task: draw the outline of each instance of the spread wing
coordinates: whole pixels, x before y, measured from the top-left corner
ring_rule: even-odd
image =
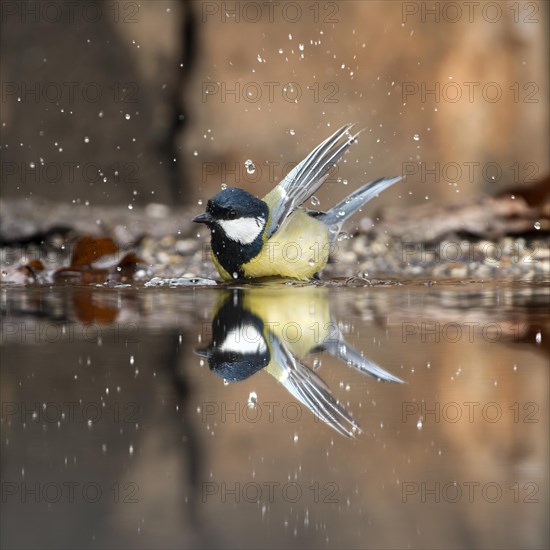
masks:
[[[335,399],[322,379],[294,356],[273,334],[269,332],[269,337],[274,360],[282,371],[277,378],[292,395],[313,412],[318,418],[341,434],[353,438],[362,431],[349,411]]]
[[[352,134],[351,130],[355,124],[346,124],[320,144],[283,179],[264,199],[270,207],[270,219],[266,234],[267,238],[271,237],[284,222],[290,213],[302,204],[317,191],[328,176],[330,170],[355,141],[359,133]]]

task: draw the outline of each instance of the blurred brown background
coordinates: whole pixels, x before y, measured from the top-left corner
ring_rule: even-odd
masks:
[[[365,180],[400,173],[410,174],[405,184],[384,194],[380,201],[403,206],[429,199],[456,201],[515,185],[527,185],[548,173],[548,4],[544,2],[279,2],[189,2],[170,0],[142,2],[133,1],[72,3],[6,1],[2,3],[1,126],[2,197],[44,196],[59,201],[96,204],[186,203],[211,196],[223,182],[239,185],[261,196],[320,141],[342,124],[355,120],[366,130],[319,197],[340,196]],[[257,168],[250,174],[244,163],[250,158]],[[338,177],[351,182],[343,189]]]

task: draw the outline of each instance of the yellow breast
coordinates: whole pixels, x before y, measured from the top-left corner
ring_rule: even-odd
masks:
[[[323,223],[311,217],[302,209],[298,209],[290,215],[282,226],[270,239],[265,242],[261,253],[242,267],[246,277],[253,278],[276,276],[307,280],[325,267],[329,254],[329,246],[328,229]]]

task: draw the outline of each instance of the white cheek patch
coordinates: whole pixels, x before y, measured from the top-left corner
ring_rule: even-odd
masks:
[[[218,348],[219,351],[232,353],[236,353],[240,355],[265,353],[268,350],[263,336],[254,325],[240,325],[238,328],[229,330],[223,342]]]
[[[256,218],[241,218],[233,220],[219,220],[218,222],[220,226],[229,238],[242,244],[250,244],[256,239],[263,229],[266,221],[260,217]]]

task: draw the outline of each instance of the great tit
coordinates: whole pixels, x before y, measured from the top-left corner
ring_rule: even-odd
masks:
[[[275,276],[307,280],[319,274],[326,265],[331,250],[344,222],[367,202],[384,190],[402,179],[401,177],[383,178],[365,184],[325,213],[299,207],[315,193],[327,178],[330,170],[356,140],[359,133],[351,133],[354,124],[346,124],[319,145],[284,178],[274,189],[261,199],[240,188],[226,188],[209,200],[205,212],[193,218],[194,222],[207,224],[211,233],[211,257],[221,276],[226,280]]]
[[[263,287],[227,290],[222,295],[219,302],[214,308],[212,324],[212,342],[207,348],[195,350],[198,355],[207,358],[211,370],[219,376],[230,382],[241,381],[264,369],[277,380],[300,402],[312,411],[317,417],[343,435],[352,437],[361,431],[352,414],[336,400],[323,380],[303,362],[309,354],[326,351],[362,373],[381,380],[403,383],[400,379],[386,371],[352,348],[345,340],[336,322],[331,318],[327,296],[328,292],[324,287],[307,286],[294,288],[292,293],[278,287]]]

